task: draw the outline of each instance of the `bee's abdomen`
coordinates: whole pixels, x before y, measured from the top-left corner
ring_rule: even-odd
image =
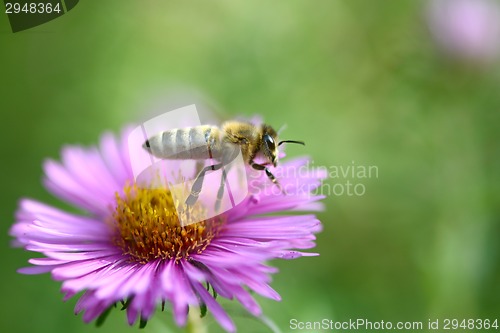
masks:
[[[206,126],[201,126],[169,130],[158,134],[147,140],[143,147],[155,157],[165,159],[208,159],[214,157],[218,153],[219,139],[219,129],[214,126]]]

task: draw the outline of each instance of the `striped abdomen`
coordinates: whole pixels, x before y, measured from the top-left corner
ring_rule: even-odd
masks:
[[[157,158],[166,159],[200,159],[218,158],[220,149],[220,131],[218,127],[206,125],[201,126],[168,130],[153,136],[146,141],[143,146],[147,151]]]

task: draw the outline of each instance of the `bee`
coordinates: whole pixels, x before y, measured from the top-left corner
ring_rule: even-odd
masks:
[[[229,121],[224,123],[220,127],[208,125],[167,130],[152,136],[144,142],[143,147],[146,151],[155,157],[162,159],[179,160],[202,160],[211,159],[217,163],[206,166],[198,173],[192,186],[190,194],[184,203],[189,207],[195,204],[202,189],[204,177],[207,172],[221,169],[235,159],[241,151],[244,162],[254,169],[265,172],[270,181],[277,186],[283,192],[282,188],[277,179],[268,168],[267,165],[278,166],[278,147],[285,143],[305,144],[304,142],[292,140],[277,141],[278,133],[270,126],[265,124],[255,125],[251,123],[238,121]],[[226,170],[223,169],[220,186],[217,194],[216,211],[220,206],[224,191],[224,186],[227,176]],[[260,164],[255,162],[256,157],[260,155],[264,158],[264,163]]]

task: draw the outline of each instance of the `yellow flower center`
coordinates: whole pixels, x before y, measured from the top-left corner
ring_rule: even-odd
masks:
[[[171,193],[169,189],[146,189],[127,185],[124,189],[125,196],[121,197],[117,192],[116,197],[116,207],[112,215],[112,224],[117,231],[113,240],[116,245],[123,249],[124,254],[129,255],[133,260],[143,263],[156,259],[172,259],[177,261],[183,258],[188,258],[190,254],[200,253],[206,248],[217,233],[224,221],[223,215],[185,226],[181,226],[176,206]],[[198,216],[203,216],[204,210],[201,205],[197,204],[188,211],[192,219]]]

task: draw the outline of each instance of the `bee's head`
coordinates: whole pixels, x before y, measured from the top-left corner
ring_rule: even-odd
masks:
[[[277,141],[277,132],[271,127],[267,125],[263,125],[262,130],[262,150],[267,159],[272,163],[275,168],[278,162],[278,146],[284,143],[294,143],[298,144],[305,145],[305,142],[292,140]]]
[[[263,125],[262,130],[262,144],[261,149],[264,155],[268,159],[269,163],[270,161],[276,168],[278,160],[278,154],[277,133],[272,127],[267,125]]]

